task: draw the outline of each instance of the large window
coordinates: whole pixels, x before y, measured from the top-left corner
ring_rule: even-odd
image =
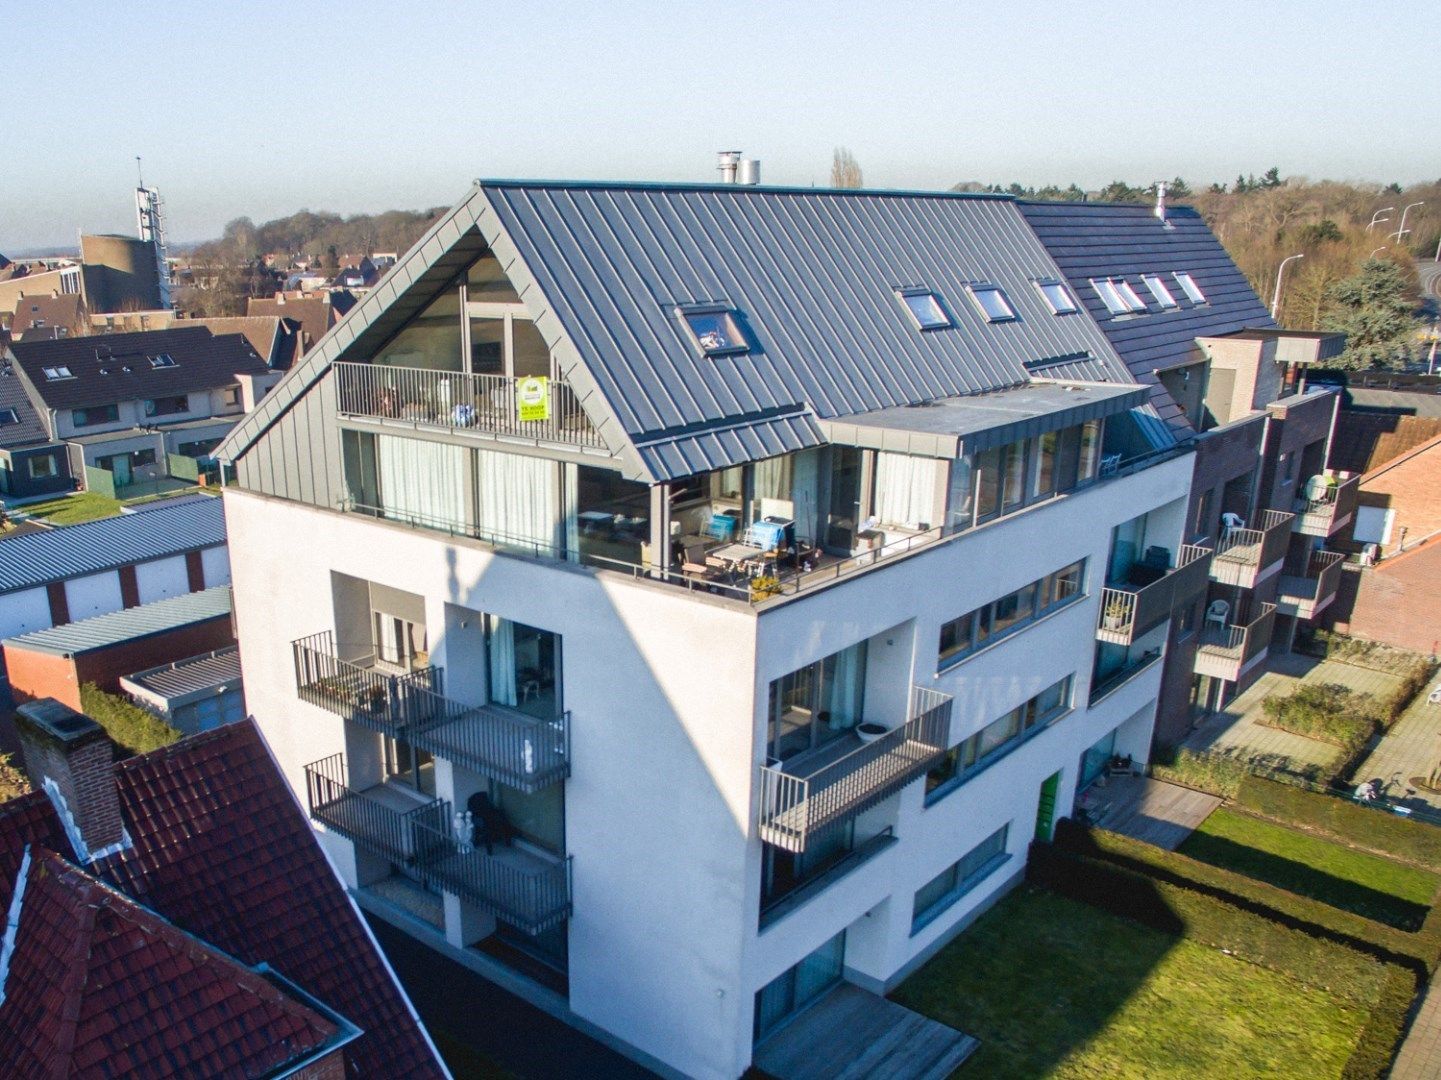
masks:
[[[1011,710],[947,751],[946,755],[928,772],[926,780],[926,803],[930,804],[944,796],[1035,732],[1040,730],[1067,712],[1071,706],[1072,677],[1068,676]]]
[[[456,287],[447,287],[375,354],[373,363],[383,365],[456,371],[462,368],[462,332],[459,293]]]
[[[27,459],[28,472],[31,479],[46,479],[55,477],[58,473],[58,468],[55,454],[42,454],[33,456]]]
[[[144,409],[146,417],[170,415],[188,412],[189,408],[188,396],[183,394],[147,400]]]
[[[1085,560],[1081,560],[942,625],[939,648],[939,667],[944,669],[983,647],[1079,597],[1084,583]]]
[[[75,427],[86,427],[118,422],[119,412],[117,403],[110,404],[72,410],[71,419]]]
[[[434,757],[428,752],[414,748],[406,740],[386,737],[385,742],[385,769],[387,780],[405,784],[430,797],[435,795]]]
[[[948,521],[967,525],[973,517],[980,523],[1014,510],[1023,505],[1067,491],[1096,476],[1099,466],[1102,430],[1101,421],[1091,421],[1058,431],[982,450],[952,465]]]
[[[814,1000],[841,980],[846,934],[842,931],[756,993],[755,1009],[755,1038],[760,1040],[773,1031],[786,1019]]]
[[[912,934],[917,932],[946,910],[988,876],[1005,861],[1009,823],[987,838],[960,859],[934,878],[915,893],[913,905]]]
[[[861,722],[867,652],[864,641],[771,682],[769,697],[769,757],[784,760],[842,737]]]
[[[645,484],[624,480],[618,472],[581,465],[576,471],[578,490],[575,502],[577,507],[575,532],[582,561],[591,561],[603,567],[608,559],[633,565],[642,563],[642,548],[649,540],[650,491]]]
[[[1189,300],[1197,306],[1207,302],[1206,297],[1189,272],[1177,271],[1172,275]]]
[[[487,619],[487,648],[489,697],[491,702],[516,709],[542,719],[553,719],[561,712],[560,679],[560,637],[554,633],[491,615]]]

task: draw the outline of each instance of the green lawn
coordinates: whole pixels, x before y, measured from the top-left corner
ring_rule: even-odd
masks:
[[[1361,964],[1355,979],[1334,990],[1322,989],[1187,938],[1172,936],[1053,893],[1027,886],[1007,898],[908,980],[894,994],[896,1001],[981,1039],[981,1050],[957,1073],[957,1080],[1056,1077],[1293,1077],[1308,1080],[1339,1076],[1367,1018],[1367,998],[1376,992],[1376,981]]]
[[[68,525],[115,516],[120,513],[121,503],[117,500],[91,492],[82,492],[42,502],[29,504],[17,509],[29,515],[42,518],[55,525]]]
[[[1418,930],[1441,884],[1438,875],[1376,855],[1355,851],[1346,845],[1223,808],[1215,811],[1179,849],[1181,853],[1319,901],[1406,930]]]

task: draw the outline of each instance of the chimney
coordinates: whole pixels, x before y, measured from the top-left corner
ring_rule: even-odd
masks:
[[[1167,222],[1166,205],[1167,182],[1163,180],[1155,182],[1156,194],[1156,202],[1154,210],[1154,214],[1163,224]]]
[[[113,768],[113,745],[103,728],[89,717],[50,697],[21,705],[16,712],[16,725],[27,771],[33,782],[44,790],[53,803],[78,857],[85,863],[124,844],[125,834]]]
[[[727,184],[734,184],[737,180],[737,172],[741,159],[742,151],[735,150],[731,151],[723,151],[718,153],[718,168],[721,174],[721,182]]]
[[[760,161],[756,159],[744,159],[739,162],[739,169],[737,182],[742,185],[753,186],[760,184]]]

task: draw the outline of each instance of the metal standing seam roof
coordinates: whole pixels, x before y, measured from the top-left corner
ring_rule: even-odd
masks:
[[[123,677],[120,682],[127,690],[143,692],[149,696],[171,702],[214,691],[221,686],[238,686],[243,681],[238,647],[231,647],[202,655],[191,657],[148,669]]]
[[[5,640],[5,646],[65,656],[88,652],[217,618],[230,616],[232,604],[230,586],[218,586],[212,588],[16,636]]]
[[[124,513],[118,516],[0,540],[0,594],[162,558],[226,543],[223,501],[218,498],[207,498],[203,503],[189,500],[140,513]]]
[[[613,454],[628,446],[649,478],[661,481],[821,444],[818,419],[1022,385],[1029,381],[1025,364],[1040,357],[1086,353],[1122,372],[1124,367],[1105,336],[1085,314],[1054,316],[1033,282],[1063,277],[1010,198],[939,193],[837,191],[736,186],[481,181],[224,441],[217,455],[234,461],[341,357],[375,348],[460,271],[489,241],[511,270],[524,278],[522,296],[545,332],[558,326],[580,360],[567,377],[597,397],[594,417]],[[754,348],[744,356],[698,357],[674,309],[693,303],[724,303],[735,307]],[[955,324],[943,330],[919,332],[893,290],[921,286],[935,291]],[[974,303],[967,286],[984,282],[1003,287],[1017,318],[990,324]]]

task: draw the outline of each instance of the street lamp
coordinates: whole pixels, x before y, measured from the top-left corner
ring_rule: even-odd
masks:
[[[1365,231],[1369,232],[1370,228],[1382,221],[1389,220],[1389,218],[1381,218],[1380,215],[1386,213],[1394,211],[1395,206],[1380,209],[1375,212],[1371,221],[1366,227]]]
[[[1278,314],[1281,291],[1282,277],[1285,267],[1289,262],[1299,259],[1304,258],[1304,254],[1296,254],[1283,259],[1278,269],[1271,310],[1271,316],[1274,322]]]
[[[1386,244],[1374,249],[1368,256],[1368,259],[1374,259],[1378,252],[1386,250],[1388,246]]]
[[[1405,222],[1410,209],[1414,207],[1424,205],[1424,201],[1418,201],[1407,205],[1403,210],[1400,225],[1397,232],[1390,235],[1399,240],[1403,237],[1406,231]]]

